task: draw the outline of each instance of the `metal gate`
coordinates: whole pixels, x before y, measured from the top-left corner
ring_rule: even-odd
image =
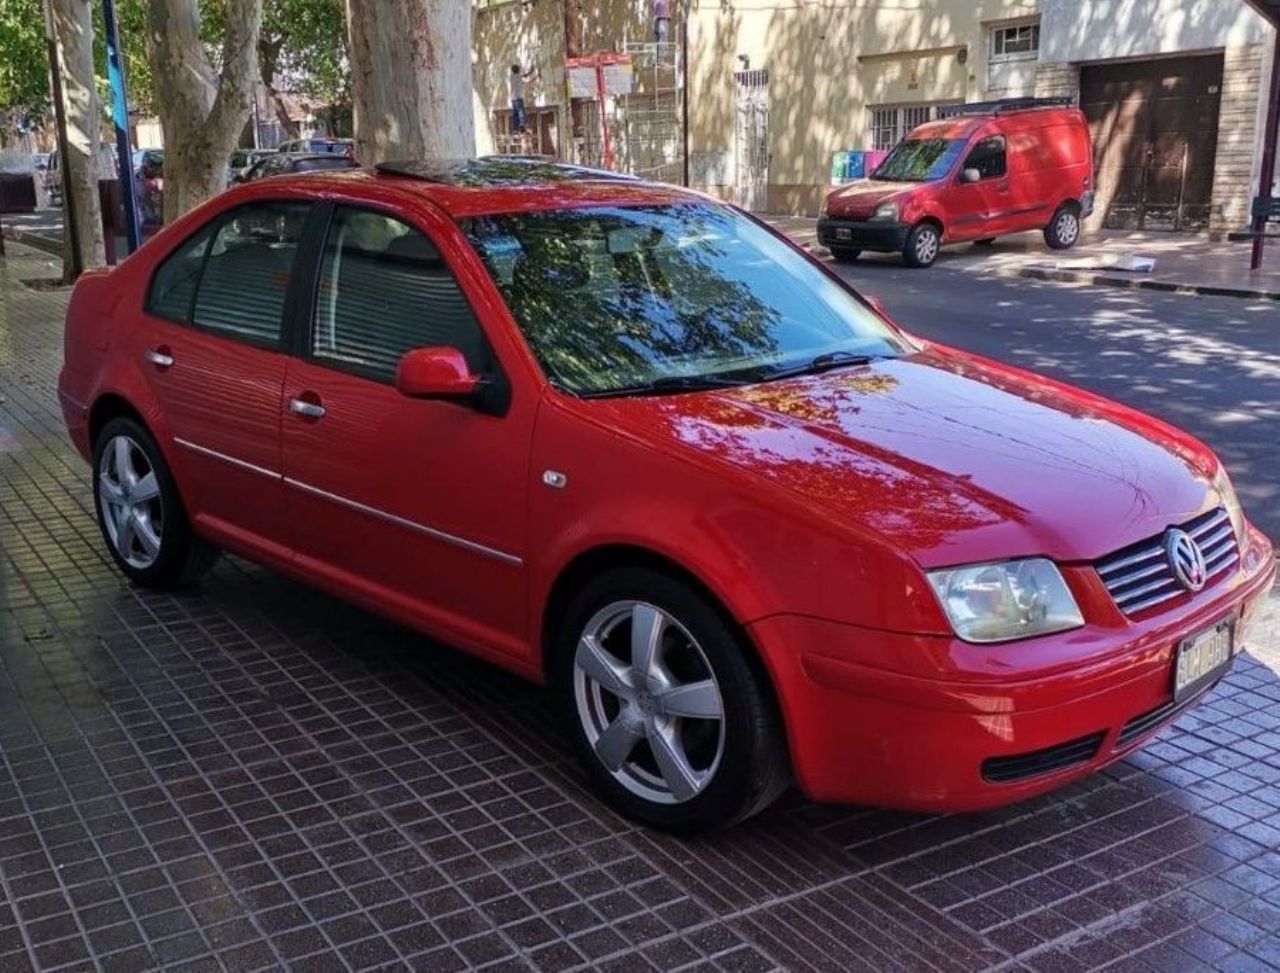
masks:
[[[769,74],[765,68],[734,73],[736,105],[735,160],[737,203],[748,210],[763,211],[768,206],[767,191],[770,156],[769,149],[769,97],[768,92]]]
[[[1090,123],[1104,227],[1118,229],[1177,230],[1207,228],[1210,216],[1224,59],[1220,54],[1087,66],[1081,72],[1081,105]]]

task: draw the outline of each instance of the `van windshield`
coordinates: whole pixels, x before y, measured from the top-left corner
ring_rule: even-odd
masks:
[[[905,140],[898,143],[871,176],[874,180],[919,182],[940,180],[946,177],[964,150],[965,140],[929,139]]]

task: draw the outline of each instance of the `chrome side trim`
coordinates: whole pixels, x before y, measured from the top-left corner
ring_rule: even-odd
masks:
[[[517,567],[523,563],[520,557],[409,520],[288,477],[283,477],[283,483],[299,490],[397,526],[454,545]]]
[[[175,436],[172,441],[176,445],[193,452],[228,464],[243,470],[278,481],[283,479],[282,474],[199,445]]]

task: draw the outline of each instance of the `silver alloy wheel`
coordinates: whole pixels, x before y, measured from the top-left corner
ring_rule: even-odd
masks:
[[[134,569],[145,570],[154,564],[160,552],[163,533],[163,506],[156,474],[140,445],[127,435],[117,435],[108,442],[99,462],[98,495],[102,520],[110,542],[122,559]]]
[[[587,622],[576,649],[573,677],[578,717],[597,758],[621,785],[637,796],[657,803],[674,804],[686,802],[704,791],[714,777],[723,754],[725,733],[723,700],[713,670],[698,643],[679,621],[658,607],[641,601],[619,601],[602,608]]]
[[[1080,227],[1079,219],[1071,209],[1064,209],[1058,216],[1055,231],[1058,240],[1065,246],[1073,245],[1079,237]]]
[[[931,226],[926,226],[917,231],[915,249],[917,260],[923,264],[930,264],[936,257],[938,253],[940,242],[936,231]]]

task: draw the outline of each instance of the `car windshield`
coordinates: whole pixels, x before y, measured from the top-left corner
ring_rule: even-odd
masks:
[[[920,182],[938,180],[946,177],[963,151],[965,144],[964,140],[932,139],[905,140],[898,143],[871,176],[875,180]]]
[[[491,216],[462,220],[462,225],[506,301],[537,358],[557,386],[578,395],[654,391],[700,380],[720,384],[765,380],[793,372],[818,359],[827,364],[898,355],[910,347],[902,336],[810,261],[750,219],[726,207],[699,203],[635,208],[610,207]]]

